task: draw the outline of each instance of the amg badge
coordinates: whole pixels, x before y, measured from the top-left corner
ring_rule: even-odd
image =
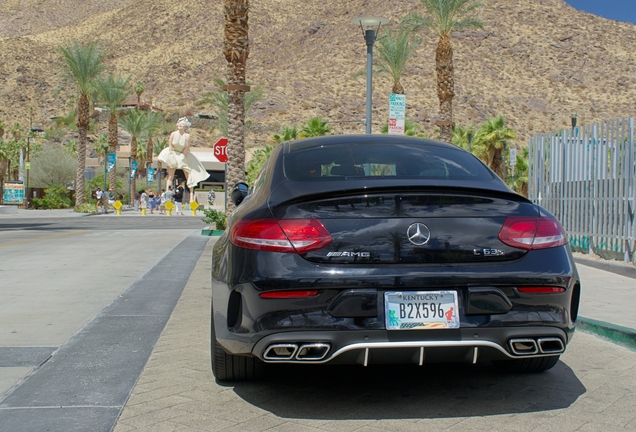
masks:
[[[367,252],[353,252],[341,251],[338,251],[334,252],[329,252],[326,257],[356,257],[369,258],[371,253]]]

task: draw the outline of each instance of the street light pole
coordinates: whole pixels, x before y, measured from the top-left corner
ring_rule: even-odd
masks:
[[[382,24],[386,24],[390,21],[385,18],[368,16],[370,17],[358,17],[351,20],[353,24],[358,25],[362,28],[367,48],[366,87],[366,108],[365,125],[366,127],[365,134],[372,134],[372,74],[373,52],[373,46],[377,38],[377,32]],[[374,27],[377,26],[377,30],[372,28],[364,30],[364,27]]]
[[[33,132],[33,109],[34,108],[30,107],[30,118],[29,133],[27,134],[26,165],[25,163],[26,173],[26,183],[25,187],[26,197],[26,209],[30,208],[29,207],[30,196],[29,189],[29,184],[30,162],[30,139]]]

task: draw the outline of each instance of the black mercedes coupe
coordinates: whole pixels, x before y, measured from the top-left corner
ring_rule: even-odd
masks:
[[[481,160],[455,146],[427,139],[382,135],[346,135],[303,139],[276,146],[251,190],[239,183],[231,196],[239,205],[229,218],[227,229],[213,247],[212,274],[212,371],[218,380],[256,379],[268,363],[325,364],[411,364],[423,366],[433,362],[467,362],[490,361],[499,369],[522,372],[546,371],[555,365],[573,334],[579,305],[580,281],[563,228],[552,214],[509,189]]]

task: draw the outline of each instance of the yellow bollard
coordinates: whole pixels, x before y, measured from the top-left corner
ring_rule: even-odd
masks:
[[[142,216],[145,216],[146,214],[146,208],[142,208],[141,211]]]
[[[116,214],[119,216],[121,216],[121,209],[122,205],[120,201],[118,199],[113,205],[116,211]]]
[[[171,213],[172,209],[176,206],[170,201],[168,201],[167,203],[166,201],[165,208],[168,216],[171,216]]]
[[[199,204],[195,201],[194,201],[189,204],[190,208],[192,211],[192,215],[195,216],[196,216],[196,211],[199,206]]]

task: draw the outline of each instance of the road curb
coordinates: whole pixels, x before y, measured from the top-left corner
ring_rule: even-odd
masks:
[[[624,264],[620,264],[609,261],[575,257],[574,259],[577,264],[579,264],[610,272],[623,276],[636,279],[636,266],[632,266]]]
[[[587,333],[591,333],[611,341],[617,344],[628,348],[632,350],[636,350],[636,330],[630,328],[617,325],[584,317],[579,317],[577,321],[577,329]]]

